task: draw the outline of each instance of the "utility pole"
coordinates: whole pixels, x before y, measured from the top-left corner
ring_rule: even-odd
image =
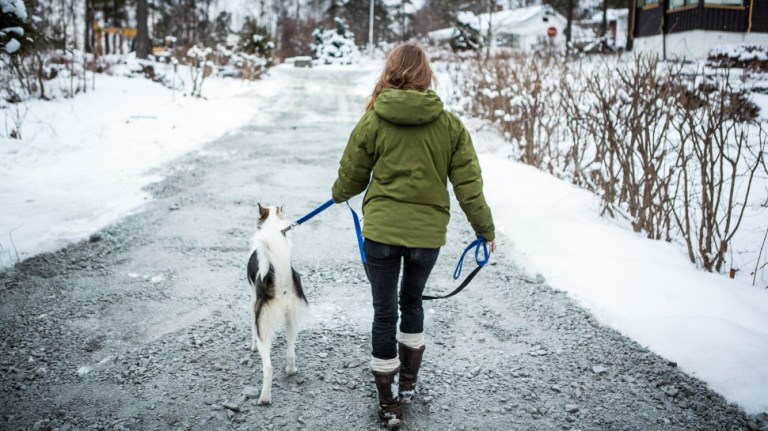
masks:
[[[602,36],[601,48],[604,53],[607,50],[608,46],[607,36],[608,32],[607,13],[608,6],[607,5],[607,0],[603,0],[602,9],[602,13],[601,38]],[[614,40],[614,48],[615,46],[615,38]]]
[[[369,55],[373,58],[374,47],[373,43],[374,31],[374,14],[375,0],[370,0],[369,26]]]
[[[137,59],[146,59],[150,52],[150,46],[148,30],[148,9],[147,0],[138,0],[137,7],[137,29],[136,52]]]
[[[567,0],[567,23],[565,32],[566,40],[566,61],[571,52],[572,30],[573,12],[574,4],[574,0]]]

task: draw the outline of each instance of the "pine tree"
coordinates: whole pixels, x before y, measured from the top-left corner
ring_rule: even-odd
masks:
[[[273,53],[275,45],[269,32],[265,26],[260,25],[251,17],[247,16],[241,29],[238,33],[239,39],[237,50],[246,54],[259,56],[267,61],[266,67],[271,67],[273,64]]]
[[[0,10],[0,50],[6,55],[21,55],[30,48],[31,44],[28,41],[33,40],[34,29],[30,23],[26,8],[22,0],[12,0]]]
[[[328,29],[318,28],[313,33],[314,41],[311,46],[315,56],[325,64],[352,64],[358,51],[355,45],[355,39],[354,34],[350,31],[349,26],[345,20],[337,17],[335,20],[336,25],[336,29]]]

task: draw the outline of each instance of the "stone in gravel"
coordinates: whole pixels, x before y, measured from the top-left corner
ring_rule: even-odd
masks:
[[[240,412],[240,407],[238,403],[234,401],[226,401],[221,405],[225,408],[234,412]]]
[[[552,385],[551,389],[555,392],[559,392],[558,393],[562,392],[561,388],[557,385]]]
[[[246,386],[242,389],[241,394],[242,394],[248,398],[256,398],[260,396],[260,392],[259,388],[252,386]]]
[[[565,407],[565,411],[569,413],[575,413],[579,411],[579,407],[577,405],[573,404],[566,404]]]
[[[217,371],[222,371],[223,367],[220,364],[216,363],[211,366],[212,370]]]
[[[593,373],[598,374],[600,374],[607,373],[608,369],[605,367],[601,366],[597,365],[599,366],[593,366],[592,369]]]
[[[90,243],[94,243],[100,241],[102,238],[101,234],[97,233],[93,233],[95,234],[90,235],[89,240]]]
[[[635,383],[636,379],[633,377],[628,375],[624,375],[623,377],[622,375],[622,380],[628,383]]]
[[[326,358],[328,357],[328,353],[322,352],[321,352],[316,355],[321,358]]]

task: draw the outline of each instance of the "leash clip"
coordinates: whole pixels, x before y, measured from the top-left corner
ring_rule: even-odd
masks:
[[[292,223],[291,225],[281,230],[282,235],[286,235],[288,231],[290,231],[299,225],[296,223]]]

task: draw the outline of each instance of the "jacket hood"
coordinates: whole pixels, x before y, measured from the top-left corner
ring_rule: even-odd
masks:
[[[429,123],[437,119],[443,111],[443,103],[434,91],[430,90],[424,92],[413,90],[384,89],[376,98],[374,105],[374,110],[379,116],[388,121],[399,124],[408,125],[416,125]]]

